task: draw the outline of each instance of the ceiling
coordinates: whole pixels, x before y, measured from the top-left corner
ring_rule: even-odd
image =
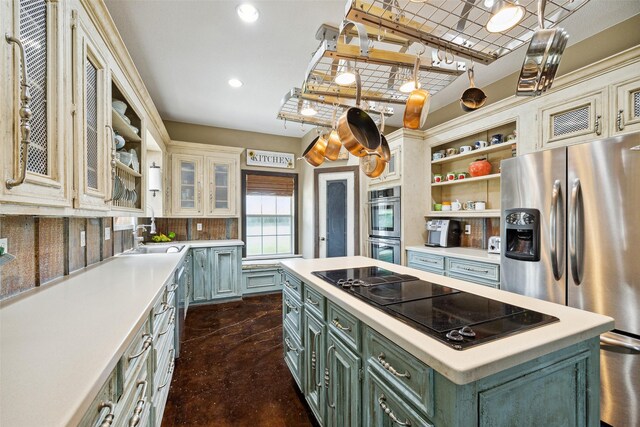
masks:
[[[319,42],[314,37],[320,24],[327,23],[337,27],[343,18],[346,0],[256,0],[252,2],[260,11],[260,18],[253,24],[243,23],[234,11],[241,0],[104,0],[162,118],[168,120],[265,133],[300,137],[310,130],[310,126],[290,123],[284,128],[284,123],[276,118],[282,97],[293,87],[300,87],[309,61]],[[640,13],[640,2],[636,0],[592,0],[561,24],[570,34],[569,46],[575,43]],[[476,64],[476,84],[482,87],[519,70],[527,45],[487,66]],[[464,74],[432,98],[431,111],[455,101],[469,84]],[[401,126],[402,106],[393,106],[397,113],[387,123],[393,126]],[[226,83],[231,78],[238,78],[245,84],[236,90]],[[457,3],[461,0],[446,0]]]

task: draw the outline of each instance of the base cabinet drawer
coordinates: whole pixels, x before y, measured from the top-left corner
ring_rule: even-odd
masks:
[[[123,396],[118,403],[116,407],[116,418],[113,425],[117,427],[144,426],[149,426],[152,404],[151,399],[153,383],[145,362],[145,365],[130,386],[125,389]]]
[[[445,257],[442,256],[412,251],[408,251],[408,266],[414,268],[438,274],[444,274],[445,266]]]
[[[270,292],[275,292],[282,289],[281,277],[277,269],[270,269],[268,270],[243,270],[242,275],[242,295],[257,293]]]
[[[303,378],[304,372],[303,368],[304,354],[304,349],[296,335],[290,331],[289,327],[286,324],[283,328],[284,354],[285,363],[286,363],[300,390],[303,391]]]
[[[99,427],[103,425],[106,425],[115,418],[115,407],[117,396],[117,372],[115,369],[111,375],[89,407],[79,425],[79,427]]]
[[[500,282],[499,265],[486,263],[477,262],[454,258],[447,258],[447,272],[450,277],[454,275],[462,275],[484,281]]]
[[[358,319],[343,309],[331,302],[328,302],[327,311],[327,321],[329,328],[335,335],[339,337],[354,350],[360,350],[360,334],[361,324]]]
[[[305,310],[316,315],[320,319],[324,319],[325,315],[326,307],[326,301],[324,297],[318,292],[313,289],[308,285],[304,287],[303,295],[304,293],[304,302]]]
[[[434,370],[400,348],[369,328],[365,328],[364,338],[365,346],[364,354],[370,370],[374,372],[387,383],[395,388],[403,398],[417,407],[422,408],[427,416],[434,417]]]
[[[298,278],[287,272],[285,272],[283,280],[283,288],[287,290],[300,301],[302,302],[302,282]]]
[[[133,379],[142,364],[146,363],[147,357],[151,352],[153,347],[153,337],[150,330],[150,323],[148,319],[143,324],[127,349],[121,359],[122,371],[124,375],[124,388],[128,387],[129,382]]]
[[[385,427],[410,426],[414,427],[433,427],[433,424],[421,413],[412,407],[410,403],[406,401],[405,397],[388,385],[368,366],[365,375],[364,425],[368,426]]]
[[[283,323],[289,327],[298,337],[302,338],[302,319],[303,307],[301,303],[287,291],[286,291],[282,293],[283,315]]]

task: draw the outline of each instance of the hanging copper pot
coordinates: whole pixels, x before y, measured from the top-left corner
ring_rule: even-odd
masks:
[[[410,93],[405,106],[405,110],[403,118],[403,124],[405,128],[412,129],[420,129],[425,125],[427,116],[429,111],[431,96],[429,91],[419,88],[418,77],[420,62],[420,57],[419,54],[416,58],[413,74],[414,90]]]
[[[356,71],[356,107],[352,107],[346,110],[341,116],[338,122],[338,134],[341,142],[350,153],[358,157],[362,157],[375,151],[380,145],[380,133],[373,119],[363,110],[359,108],[361,97],[361,83],[359,73]]]
[[[391,157],[390,150],[386,137],[381,133],[384,132],[384,124],[385,118],[383,109],[381,116],[381,125],[380,129],[381,141],[380,145],[375,152],[368,154],[361,158],[360,162],[361,168],[366,175],[371,178],[377,178],[383,173]]]
[[[327,147],[327,141],[321,136],[317,136],[309,145],[303,153],[301,158],[305,160],[311,165],[315,167],[319,166],[323,163],[325,159],[325,155]]]
[[[325,138],[327,145],[325,152],[325,156],[327,160],[333,161],[337,160],[342,147],[342,144],[340,138],[336,129],[336,124],[337,106],[333,113],[332,126],[333,126],[331,131]]]

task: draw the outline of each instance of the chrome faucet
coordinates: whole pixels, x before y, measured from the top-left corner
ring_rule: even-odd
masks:
[[[151,219],[151,224],[149,225],[142,224],[135,226],[137,227],[133,230],[134,240],[134,249],[142,245],[144,245],[143,240],[144,242],[144,236],[138,236],[138,230],[142,229],[149,228],[149,233],[153,235],[157,233],[155,222],[155,214],[153,208],[149,206],[151,210],[152,214]]]

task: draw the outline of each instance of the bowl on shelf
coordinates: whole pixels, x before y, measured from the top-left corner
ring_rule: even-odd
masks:
[[[131,130],[136,134],[140,133],[139,132],[139,129],[136,127],[132,125],[130,125]]]
[[[133,158],[132,154],[128,152],[123,150],[116,153],[116,157],[120,162],[129,167],[130,167],[132,162]]]
[[[478,177],[487,175],[491,173],[492,165],[485,159],[479,159],[469,164],[469,174],[473,177]]]
[[[123,117],[128,107],[126,103],[120,100],[114,99],[112,101],[112,107]]]
[[[125,144],[125,139],[120,135],[116,132],[114,130],[114,135],[113,139],[117,150],[119,150],[123,148]]]

